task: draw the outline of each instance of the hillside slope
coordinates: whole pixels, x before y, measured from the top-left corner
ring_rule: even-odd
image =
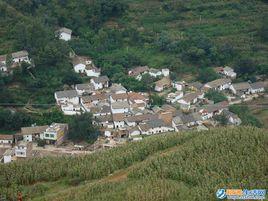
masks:
[[[215,193],[218,188],[264,188],[268,186],[267,168],[268,164],[267,154],[268,136],[267,130],[248,127],[214,129],[208,132],[197,132],[179,133],[155,136],[150,137],[141,142],[133,143],[110,150],[81,157],[47,158],[37,159],[6,165],[0,165],[0,175],[1,187],[0,191],[12,198],[18,190],[22,191],[25,200],[31,200],[125,200],[215,200]]]

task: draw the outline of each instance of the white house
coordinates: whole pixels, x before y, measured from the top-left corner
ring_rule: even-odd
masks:
[[[149,69],[148,66],[141,66],[134,68],[128,71],[128,75],[132,77],[134,77],[138,80],[141,80],[143,74],[148,73]]]
[[[15,147],[15,156],[19,158],[27,158],[25,157],[29,156],[30,146],[27,142],[21,142],[16,146]]]
[[[24,51],[20,51],[12,53],[12,58],[14,63],[19,63],[23,62],[30,63],[29,55],[27,51],[23,50]]]
[[[233,94],[240,96],[241,98],[245,98],[245,97],[248,93],[249,95],[251,91],[251,87],[249,83],[247,82],[240,82],[242,83],[237,83],[233,84],[230,86],[230,90],[231,90]]]
[[[220,115],[224,109],[227,109],[229,105],[227,101],[222,101],[224,102],[221,102],[214,104],[203,106],[203,107],[199,109],[199,113],[204,121],[205,120],[206,120],[211,118],[215,116],[216,115]]]
[[[127,89],[120,84],[114,83],[110,88],[110,92],[116,94],[122,94],[127,93]]]
[[[13,158],[14,154],[15,156],[14,149],[8,149],[4,152],[2,160],[3,163],[8,163],[12,162]]]
[[[128,113],[129,111],[129,105],[127,101],[123,101],[121,102],[117,102],[111,103],[111,110],[113,114],[117,114],[122,113],[120,114],[124,113]]]
[[[265,91],[265,84],[262,82],[254,82],[256,83],[251,83],[250,86],[251,87],[250,92],[253,94],[257,93],[261,93]]]
[[[223,110],[223,115],[227,118],[229,123],[233,125],[240,125],[242,122],[240,118],[235,114],[231,112],[228,110]]]
[[[125,120],[125,115],[123,114],[113,114],[114,129],[115,128],[123,128],[125,125],[124,118]]]
[[[163,120],[159,119],[155,119],[157,120],[152,120],[145,123],[146,124],[141,124],[138,126],[141,132],[141,134],[148,135],[156,134],[158,133],[169,132],[174,131],[174,129],[170,124],[170,126],[166,124]]]
[[[75,56],[72,61],[73,66],[76,73],[83,73],[90,77],[99,77],[100,75],[101,70],[96,67],[95,66],[91,58],[84,56]]]
[[[94,86],[95,90],[103,89],[104,88],[108,88],[109,86],[109,78],[106,76],[101,76],[99,77],[95,77],[90,80],[90,81]]]
[[[4,64],[0,63],[0,71],[5,72],[7,72],[7,66]]]
[[[182,91],[184,86],[184,83],[182,82],[172,82],[172,87],[176,89],[178,91]]]
[[[129,137],[139,136],[141,133],[138,127],[136,126],[137,127],[130,128],[128,129],[129,135]]]
[[[80,105],[75,105],[71,103],[65,103],[67,104],[63,104],[61,105],[61,109],[65,116],[66,115],[80,115],[82,112],[82,107],[81,109]]]
[[[71,103],[75,105],[78,105],[79,103],[79,99],[78,94],[76,90],[66,90],[64,91],[59,91],[55,92],[54,96],[55,96],[56,101],[58,105],[69,103]]]
[[[64,140],[68,132],[68,124],[58,123],[54,123],[50,125],[46,130],[40,137],[41,139],[46,140],[47,143],[52,144],[58,145],[62,143]]]
[[[227,66],[223,68],[222,74],[226,75],[226,76],[231,78],[234,79],[235,79],[237,75],[231,67]]]
[[[150,68],[149,71],[149,75],[153,77],[155,77],[163,75],[161,70],[156,69],[152,68]]]
[[[162,69],[162,75],[166,77],[168,77],[170,73],[169,69],[165,68],[166,69]]]
[[[124,102],[128,101],[128,94],[124,93],[120,93],[122,94],[112,94],[110,97],[110,101],[111,103],[118,102],[123,102],[124,100]]]
[[[40,134],[44,132],[48,127],[49,126],[45,125],[43,126],[37,126],[25,127],[21,127],[21,134],[23,137],[23,141],[26,142],[31,142],[36,140],[40,138]]]
[[[156,83],[155,81],[155,91],[160,92],[167,88],[171,86],[171,81],[169,77],[163,77],[162,79],[157,81]]]
[[[167,96],[166,101],[170,103],[175,103],[180,99],[183,97],[183,92],[182,91],[178,91],[174,93],[169,93]]]
[[[210,89],[218,90],[220,91],[224,90],[229,89],[231,85],[231,81],[230,79],[222,78],[220,79],[214,80],[205,84],[204,87]]]
[[[14,136],[12,135],[4,135],[0,134],[0,147],[1,145],[4,146],[12,146],[12,145],[14,141]]]
[[[177,101],[181,105],[182,109],[186,109],[186,110],[190,109],[190,107],[191,105],[197,103],[199,99],[200,100],[204,98],[204,93],[202,92],[193,92],[195,93],[191,93],[187,94]]]
[[[88,83],[86,84],[77,84],[75,85],[75,89],[77,92],[79,96],[87,94],[91,94],[94,90],[94,87],[92,83]]]
[[[72,30],[64,27],[60,28],[60,29],[56,31],[56,36],[60,38],[59,39],[66,41],[67,41],[71,40],[72,32]]]

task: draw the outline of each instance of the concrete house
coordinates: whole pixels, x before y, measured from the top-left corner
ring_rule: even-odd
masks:
[[[73,66],[76,73],[81,73],[85,74],[90,77],[99,77],[101,72],[101,70],[95,66],[91,58],[84,56],[75,56],[72,61]]]
[[[111,110],[113,114],[117,114],[122,113],[120,114],[124,113],[128,113],[129,111],[129,107],[130,109],[129,103],[126,101],[122,101],[120,102],[115,102],[111,103]]]
[[[41,139],[46,140],[47,145],[48,144],[51,144],[60,145],[64,140],[68,132],[68,124],[58,123],[54,123],[50,125],[46,130],[40,137]]]
[[[166,77],[162,78],[163,79],[157,81],[156,83],[155,81],[155,91],[160,92],[167,88],[171,86],[171,81],[169,77]]]
[[[178,91],[182,91],[184,87],[184,83],[182,82],[172,82],[172,87],[176,89]]]
[[[149,73],[150,76],[155,77],[163,75],[161,70],[156,69],[152,68],[150,68],[148,73]]]
[[[21,142],[18,143],[15,147],[15,156],[18,158],[25,158],[30,156],[30,153],[32,149],[32,144],[29,144],[31,143],[21,141]]]
[[[78,94],[76,90],[67,90],[63,91],[59,91],[55,92],[54,96],[55,96],[56,101],[58,105],[70,103],[76,105],[80,104],[79,103],[79,99]]]
[[[228,110],[223,110],[222,114],[228,119],[229,124],[236,125],[240,125],[242,122],[240,118],[235,114],[231,112]]]
[[[246,95],[250,94],[251,90],[251,87],[249,83],[247,82],[240,82],[242,83],[237,83],[233,84],[230,86],[230,90],[231,90],[233,94],[237,95],[242,98],[245,98]]]
[[[152,120],[138,126],[141,132],[141,134],[148,135],[156,134],[158,133],[169,132],[174,131],[174,129],[171,125],[167,125],[164,121],[160,119],[155,119],[157,120]]]
[[[77,93],[79,96],[86,95],[90,94],[94,92],[94,87],[92,83],[87,83],[89,84],[77,84],[75,85],[75,89],[77,92]]]
[[[109,86],[109,78],[106,76],[99,76],[101,77],[96,77],[91,79],[90,81],[94,86],[95,90],[103,89],[104,88],[108,88]]]
[[[207,105],[202,107],[198,110],[200,115],[201,115],[202,119],[205,120],[209,119],[215,116],[215,115],[219,115],[221,114],[223,110],[228,108],[229,104],[227,101],[222,101],[224,102],[220,102],[215,104]]]
[[[232,78],[230,79],[235,79],[237,75],[234,71],[234,69],[228,66],[227,66],[223,68],[222,74],[227,75],[225,76]]]
[[[12,145],[14,142],[14,135],[10,135],[0,134],[0,147],[3,146],[12,146]]]
[[[222,78],[220,79],[219,79],[209,82],[204,85],[204,88],[217,90],[221,91],[224,90],[229,89],[231,85],[231,81],[230,79]]]
[[[48,125],[43,125],[45,126],[38,126],[26,127],[22,127],[21,130],[21,134],[23,137],[23,141],[26,142],[30,142],[35,141],[40,138],[40,135],[44,132],[45,132],[48,127]]]
[[[110,88],[110,92],[114,94],[122,94],[127,93],[127,89],[120,84],[118,84],[114,83]]]
[[[179,102],[177,101],[183,97],[183,92],[182,91],[178,91],[174,93],[169,93],[167,96],[166,101],[170,103],[174,103]]]
[[[264,82],[254,82],[256,83],[251,83],[250,86],[251,87],[250,92],[253,94],[257,93],[261,93],[265,91],[265,86]]]
[[[112,94],[110,97],[110,101],[111,103],[118,102],[123,102],[124,100],[124,102],[128,101],[128,94],[124,93],[120,93],[122,94]]]
[[[72,30],[64,27],[61,28],[56,31],[56,36],[60,38],[59,39],[66,41],[67,41],[71,40],[72,34]]]
[[[123,128],[125,125],[124,118],[125,120],[125,115],[121,113],[122,114],[114,114],[112,115],[114,124],[114,128]]]
[[[14,64],[15,63],[19,64],[23,62],[30,63],[31,63],[30,59],[29,58],[29,53],[25,50],[21,51],[15,52],[11,54]]]
[[[143,74],[148,73],[149,69],[149,67],[147,66],[140,66],[135,68],[134,68],[128,71],[128,75],[132,77],[134,77],[139,80],[141,80]]]
[[[196,93],[191,93],[187,94],[177,101],[179,103],[180,103],[182,109],[185,110],[189,110],[191,105],[197,103],[199,99],[200,100],[204,98],[204,93],[202,92],[194,92]]]

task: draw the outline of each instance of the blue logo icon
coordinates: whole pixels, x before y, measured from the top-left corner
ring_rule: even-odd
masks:
[[[218,189],[216,193],[216,197],[220,199],[222,199],[226,198],[226,193],[225,189]]]

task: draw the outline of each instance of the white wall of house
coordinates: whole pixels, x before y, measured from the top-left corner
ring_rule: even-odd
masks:
[[[124,121],[114,121],[114,128],[121,128],[125,126],[125,125]]]
[[[129,134],[130,137],[135,136],[137,136],[141,134],[142,133],[138,130],[135,130],[130,133]]]
[[[111,107],[111,110],[113,114],[117,114],[122,113],[120,114],[124,113],[128,113],[129,112],[129,108],[125,108],[115,109]]]
[[[24,57],[13,58],[13,62],[18,63],[24,62],[29,63],[30,63],[29,57],[28,56],[24,56]]]
[[[54,94],[56,100],[58,104],[71,103],[75,105],[78,105],[79,103],[79,97],[75,97],[69,98],[67,97],[59,98],[56,96],[56,92],[55,95]]]
[[[94,86],[95,90],[103,89],[103,87],[104,87],[102,83],[95,83],[94,80],[91,80],[91,82]]]
[[[163,91],[164,88],[161,86],[157,86],[156,84],[155,89],[155,91],[159,92]]]
[[[147,131],[141,131],[142,134],[148,135],[160,133],[174,131],[174,128],[170,127],[155,127],[157,128],[152,128]]]
[[[1,68],[0,66],[0,71],[5,72],[7,71],[7,67],[6,66],[2,66]]]
[[[10,163],[12,160],[12,156],[10,155],[4,155],[3,158],[3,163]]]
[[[85,72],[87,76],[92,77],[99,77],[100,76],[100,72],[96,72],[95,70],[91,69],[89,70],[85,69]]]
[[[162,73],[165,77],[169,76],[170,71],[168,70],[170,69],[162,69]]]
[[[33,139],[32,135],[28,134],[30,135],[23,135],[23,141],[28,142],[32,142],[33,140]]]
[[[132,127],[136,126],[136,122],[132,122],[126,121],[126,124],[131,127]]]
[[[69,34],[62,32],[61,34],[60,32],[59,39],[66,41],[72,40],[71,39],[71,34]]]
[[[81,63],[74,66],[74,71],[77,73],[85,73],[85,71],[86,65]]]
[[[262,86],[262,88],[255,89],[251,89],[250,91],[252,94],[256,93],[260,93],[265,91],[265,90]]]
[[[4,144],[9,145],[7,144],[11,145],[12,144],[12,140],[0,140],[0,144]]]
[[[16,146],[15,149],[15,155],[16,157],[20,157],[24,158],[27,157],[27,147],[25,146]]]
[[[68,104],[66,105],[61,105],[61,109],[65,115],[79,115],[81,114],[81,110],[80,106],[76,105],[75,106],[72,104]]]

